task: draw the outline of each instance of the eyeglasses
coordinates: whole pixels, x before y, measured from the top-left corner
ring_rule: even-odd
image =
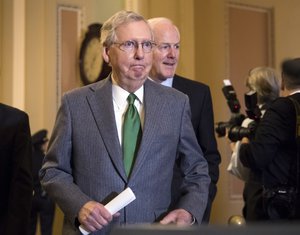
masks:
[[[181,49],[180,48],[180,44],[178,43],[173,44],[169,43],[163,43],[158,45],[157,46],[158,50],[159,50],[164,53],[165,53],[169,52],[171,48],[177,50]]]
[[[118,48],[123,51],[128,53],[133,52],[133,51],[138,49],[139,45],[141,45],[144,53],[150,53],[155,45],[155,43],[151,41],[148,41],[138,42],[134,40],[129,40],[127,41],[126,41],[118,43],[116,42],[112,44],[118,45]]]

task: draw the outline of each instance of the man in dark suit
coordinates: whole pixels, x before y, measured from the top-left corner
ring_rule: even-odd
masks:
[[[147,22],[141,15],[128,11],[119,11],[103,24],[101,31],[101,42],[103,46],[103,59],[112,66],[112,73],[104,80],[66,93],[63,97],[53,132],[49,142],[49,147],[40,173],[42,185],[49,195],[53,197],[64,213],[65,217],[63,229],[63,233],[71,235],[79,234],[78,228],[97,235],[108,234],[113,225],[123,224],[159,222],[163,224],[192,225],[195,221],[201,221],[206,207],[210,180],[207,163],[197,142],[190,118],[190,107],[187,96],[174,89],[162,86],[148,79],[148,74],[152,65],[152,50],[154,46],[151,30]],[[121,192],[127,187],[131,188],[137,198],[113,217],[104,205],[112,194]],[[180,171],[185,177],[180,187],[182,191],[181,196],[175,206],[170,208],[172,200],[171,189],[173,173],[173,167],[176,160],[180,161]],[[126,138],[124,129],[128,108],[135,123],[140,127],[141,138]],[[128,149],[126,144],[127,140],[138,143],[131,156],[133,157],[131,166],[127,168],[128,164],[124,156]],[[129,128],[132,132],[136,128]]]
[[[35,235],[36,233],[38,221],[39,221],[41,233],[43,235],[52,235],[54,217],[55,213],[55,204],[53,201],[42,188],[40,183],[39,176],[39,171],[41,168],[42,164],[48,144],[48,139],[47,137],[48,131],[44,129],[37,131],[32,137],[33,153],[33,158],[32,160],[33,164],[32,171],[34,188],[34,192],[32,204],[31,214],[31,218],[30,235]]]
[[[199,144],[208,163],[211,180],[207,207],[203,218],[202,223],[208,223],[209,221],[212,204],[217,191],[216,185],[219,177],[219,165],[221,161],[221,158],[217,148],[214,130],[214,119],[213,114],[212,101],[209,87],[202,83],[198,82],[176,75],[175,72],[178,64],[180,44],[180,34],[178,29],[168,18],[153,18],[148,20],[153,31],[155,42],[157,45],[153,53],[153,65],[150,74],[150,78],[163,85],[172,87],[188,95],[191,108],[192,117],[191,118],[194,130]],[[176,184],[174,184],[174,193],[176,196]]]
[[[29,222],[31,205],[33,190],[33,185],[31,172],[32,146],[28,115],[22,111],[4,104],[0,104],[0,184],[1,191],[0,196],[0,235],[26,235],[29,227]]]
[[[264,192],[264,206],[270,220],[287,219],[300,219],[299,178],[300,171],[299,166],[299,152],[297,152],[296,129],[296,112],[292,99],[299,103],[300,101],[300,58],[288,60],[283,62],[282,67],[282,86],[283,94],[287,97],[281,97],[275,100],[266,111],[256,130],[255,138],[251,142],[246,138],[242,139],[243,144],[241,145],[239,153],[241,162],[246,166],[254,170],[260,170],[262,173]],[[298,194],[294,195],[290,193],[297,188]],[[289,215],[290,212],[294,212],[293,214]]]

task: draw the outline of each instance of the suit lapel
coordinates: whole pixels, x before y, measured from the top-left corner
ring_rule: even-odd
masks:
[[[112,91],[112,87],[110,78],[108,78],[101,83],[97,83],[98,86],[91,89],[95,92],[90,93],[87,97],[90,108],[92,112],[99,131],[105,146],[110,157],[117,170],[126,182],[127,179],[124,168],[122,154],[116,126],[115,122],[115,118],[113,106]]]
[[[181,91],[181,92],[185,93],[186,88],[184,87],[186,86],[185,83],[182,82],[181,78],[177,75],[175,73],[173,80],[173,82],[172,87],[176,89],[177,90]]]
[[[173,78],[173,80],[172,87],[178,90],[180,87],[178,84],[178,81],[176,73]]]

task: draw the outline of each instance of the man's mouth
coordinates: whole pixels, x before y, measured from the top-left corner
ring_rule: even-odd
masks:
[[[175,62],[163,62],[164,65],[171,66],[173,66],[177,63]]]
[[[145,66],[144,65],[140,65],[139,64],[135,65],[131,65],[131,68],[136,71],[144,70]]]

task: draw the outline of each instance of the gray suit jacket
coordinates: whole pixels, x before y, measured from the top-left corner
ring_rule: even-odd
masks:
[[[75,224],[76,218],[80,209],[86,202],[93,200],[106,203],[114,193],[119,193],[127,187],[131,188],[136,196],[136,200],[120,211],[122,216],[114,219],[111,225],[94,234],[107,234],[113,224],[150,223],[157,221],[170,210],[171,198],[171,187],[173,172],[173,168],[176,158],[181,158],[181,167],[185,180],[179,189],[182,194],[175,208],[183,208],[193,214],[197,221],[201,221],[206,206],[208,193],[208,186],[210,182],[207,163],[197,142],[190,119],[190,109],[188,97],[179,91],[159,85],[149,80],[144,83],[144,102],[145,114],[142,141],[138,153],[136,161],[129,180],[126,176],[122,159],[122,152],[118,137],[113,107],[111,78],[109,78],[96,83],[74,90],[64,95],[52,135],[50,139],[48,152],[40,172],[41,182],[44,188],[60,207],[65,215],[63,234],[80,234]]]

